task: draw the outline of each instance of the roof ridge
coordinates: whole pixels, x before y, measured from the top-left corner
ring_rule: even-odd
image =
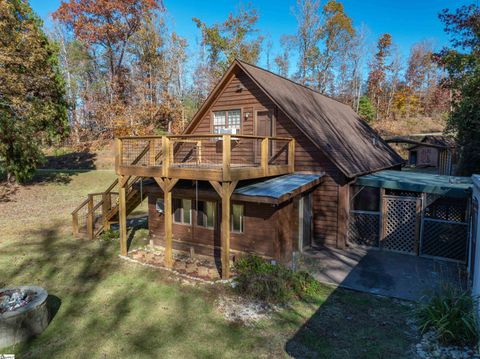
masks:
[[[320,95],[341,104],[341,105],[346,106],[352,109],[353,111],[353,108],[349,105],[342,102],[334,98],[308,86],[295,81],[287,77],[282,76],[267,69],[265,69],[255,64],[253,64],[237,58],[235,58],[235,61],[254,67],[262,71],[266,72],[282,79],[290,82],[296,85],[304,88],[312,92]]]

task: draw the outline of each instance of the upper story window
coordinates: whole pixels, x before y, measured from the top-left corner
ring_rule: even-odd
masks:
[[[217,111],[213,112],[213,133],[226,133],[239,134],[241,126],[241,112],[240,108],[235,110],[221,111]]]

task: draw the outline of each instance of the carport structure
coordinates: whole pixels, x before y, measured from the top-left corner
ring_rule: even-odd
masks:
[[[471,178],[429,174],[409,171],[398,171],[386,170],[357,178],[350,192],[350,206],[348,243],[389,251],[466,263],[467,259],[470,222],[470,198],[473,184]]]

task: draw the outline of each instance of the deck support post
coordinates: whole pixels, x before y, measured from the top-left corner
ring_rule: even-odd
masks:
[[[228,279],[230,276],[230,238],[231,196],[234,190],[238,183],[238,181],[228,182],[224,182],[220,183],[215,181],[209,181],[221,198],[222,202],[221,236],[221,253],[222,275],[222,279]]]
[[[173,247],[172,224],[173,217],[172,208],[172,190],[175,185],[178,181],[178,179],[174,179],[154,177],[155,180],[158,184],[162,190],[164,194],[164,239],[165,243],[164,264],[166,268],[172,268],[173,264]]]
[[[118,214],[119,220],[120,242],[120,252],[122,256],[126,256],[128,254],[127,241],[126,213],[126,191],[125,182],[123,176],[119,176],[119,203]]]

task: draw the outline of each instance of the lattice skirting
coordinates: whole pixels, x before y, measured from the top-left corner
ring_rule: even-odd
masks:
[[[350,242],[355,244],[369,246],[378,247],[379,243],[379,235],[380,217],[379,213],[375,214],[363,213],[359,213],[351,212],[350,215],[348,238]]]
[[[382,241],[382,249],[396,251],[407,253],[416,254],[416,225],[417,219],[416,215],[417,199],[398,198],[389,198],[385,197],[384,202],[386,217],[384,221],[384,238]]]
[[[421,254],[430,256],[441,257],[462,261],[466,261],[467,247],[468,227],[466,224],[442,222],[425,219],[423,226],[423,235],[421,249]]]

